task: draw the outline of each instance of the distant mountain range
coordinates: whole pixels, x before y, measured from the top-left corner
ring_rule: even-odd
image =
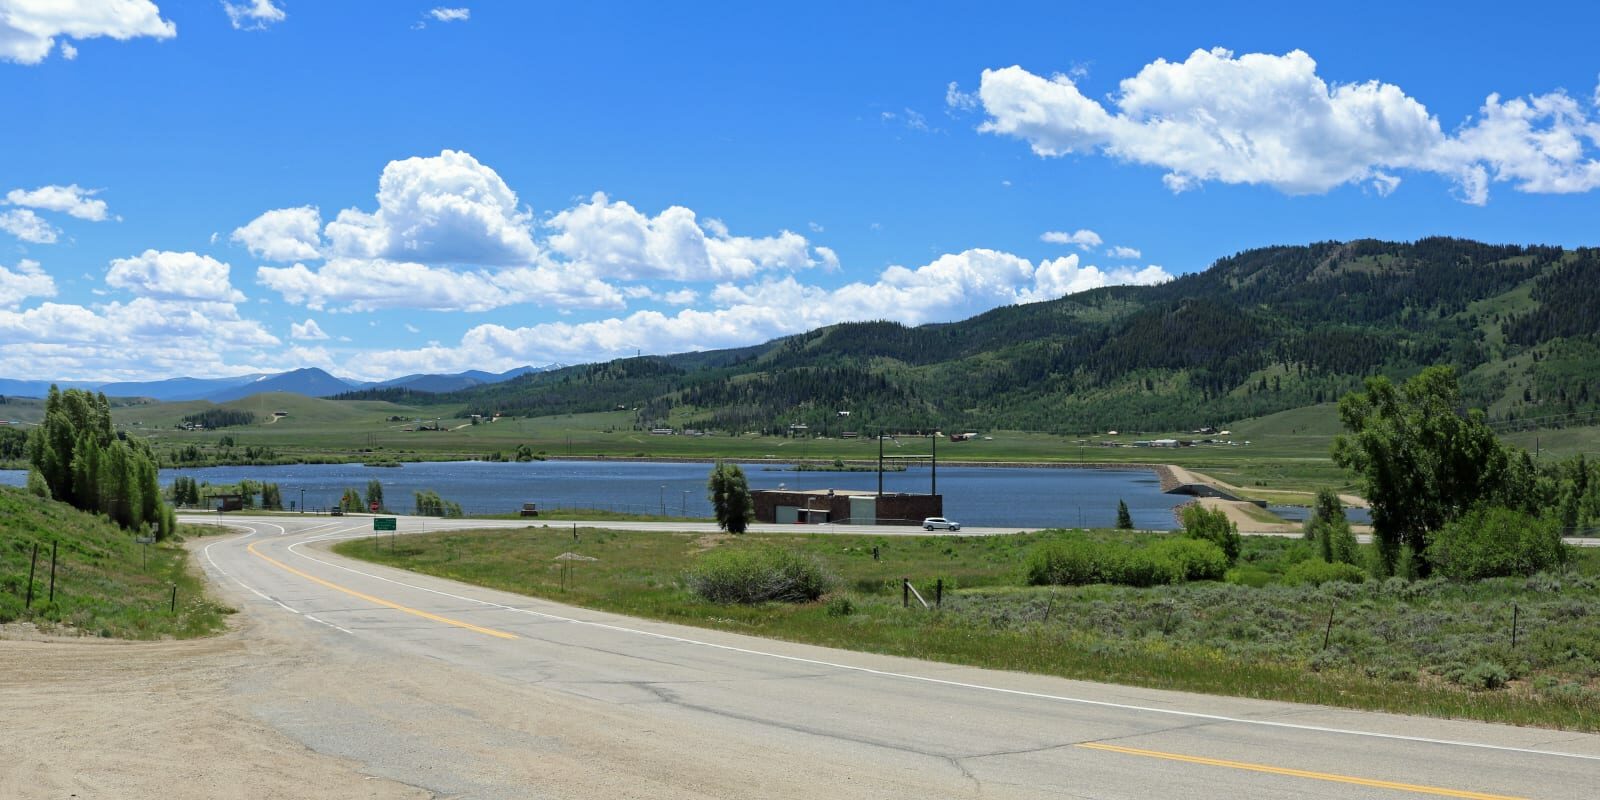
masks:
[[[367,382],[337,377],[319,368],[304,368],[281,373],[257,373],[230,377],[206,379],[183,377],[157,381],[133,382],[28,381],[0,379],[0,395],[27,397],[44,397],[53,383],[63,389],[74,388],[102,392],[111,397],[140,397],[163,401],[209,400],[215,402],[225,402],[264,392],[288,392],[313,397],[325,397],[367,388],[399,388],[432,393],[457,391],[477,386],[497,383],[526,374],[561,368],[562,364],[543,367],[523,366],[500,373],[471,370],[454,374],[414,374],[380,382]]]

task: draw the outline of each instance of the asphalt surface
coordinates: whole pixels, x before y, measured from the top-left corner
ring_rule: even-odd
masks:
[[[610,615],[345,559],[326,551],[328,541],[373,534],[369,517],[228,517],[227,524],[248,532],[204,544],[199,562],[246,615],[260,616],[331,658],[355,654],[399,675],[425,668],[466,686],[500,688],[457,692],[423,722],[329,704],[267,719],[316,750],[356,760],[364,770],[453,797],[585,796],[542,786],[539,775],[486,761],[536,758],[585,732],[594,763],[649,777],[651,792],[610,789],[608,795],[779,797],[806,791],[823,797],[1326,798],[1600,798],[1600,736],[1114,686],[847,652]],[[400,517],[400,534],[456,528],[521,527],[524,522],[445,521]],[[704,777],[720,750],[741,754],[722,784]],[[463,739],[537,742],[469,752]],[[609,528],[684,530],[683,523],[604,523]],[[675,757],[699,768],[678,778]],[[564,709],[555,720],[536,712]]]

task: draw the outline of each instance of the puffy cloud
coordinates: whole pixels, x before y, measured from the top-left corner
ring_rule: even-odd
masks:
[[[106,283],[112,287],[126,290],[143,297],[167,300],[190,300],[229,303],[243,300],[244,296],[232,287],[229,279],[231,266],[210,257],[190,252],[159,251],[148,249],[140,255],[112,261],[106,276]]]
[[[762,271],[803,269],[820,263],[811,256],[806,238],[786,230],[771,238],[732,237],[723,223],[708,219],[702,228],[692,210],[673,205],[651,219],[624,201],[611,202],[605,194],[597,192],[587,202],[558,213],[546,223],[556,231],[547,244],[555,251],[599,276],[627,279],[666,278],[687,281],[736,279],[748,277]],[[823,264],[838,262],[830,250],[819,256]]]
[[[92,221],[105,221],[108,216],[107,202],[93,197],[100,190],[87,190],[75,184],[66,186],[50,185],[29,191],[14,188],[5,195],[6,204],[66,213],[77,218]]]
[[[324,229],[333,254],[344,257],[401,260],[429,264],[511,265],[531,263],[540,255],[530,233],[530,216],[518,207],[517,197],[495,171],[483,165],[467,153],[447,150],[436,157],[416,157],[388,163],[379,179],[378,208],[373,214],[355,209],[342,210]]]
[[[1159,268],[1105,270],[1080,264],[1076,254],[1034,265],[1029,260],[1007,253],[981,249],[945,255],[920,268],[890,267],[873,283],[854,283],[834,289],[801,284],[791,275],[745,286],[719,285],[709,296],[715,308],[681,310],[671,315],[647,309],[622,317],[575,323],[551,322],[516,328],[493,324],[471,327],[456,346],[433,344],[420,349],[367,353],[343,366],[345,372],[383,377],[420,370],[451,371],[470,368],[503,369],[524,363],[585,361],[627,355],[641,349],[658,353],[741,346],[844,321],[892,318],[909,324],[960,319],[998,304],[1038,301],[1114,283],[1158,283],[1172,277]]]
[[[137,298],[129,303],[116,302],[94,308],[75,305],[48,303],[20,312],[0,311],[0,338],[15,343],[83,344],[122,349],[124,359],[130,356],[129,345],[182,339],[186,346],[204,348],[208,345],[220,348],[273,346],[281,343],[258,322],[242,318],[232,303],[157,300],[152,298]]]
[[[332,259],[316,270],[299,263],[286,268],[260,267],[257,272],[258,282],[282,294],[285,300],[318,310],[359,311],[400,308],[452,311],[483,311],[519,303],[597,307],[621,307],[623,297],[614,287],[575,272],[546,267],[521,267],[497,270],[460,271],[412,262],[377,259]]]
[[[989,118],[979,130],[1024,139],[1041,157],[1092,152],[1168,170],[1161,180],[1173,191],[1185,191],[1208,181],[1267,185],[1289,194],[1321,193],[1348,183],[1370,183],[1379,194],[1392,192],[1400,180],[1390,170],[1430,171],[1455,181],[1467,202],[1486,203],[1489,183],[1504,180],[1527,192],[1576,192],[1600,187],[1600,167],[1591,154],[1600,140],[1600,125],[1564,91],[1506,102],[1491,94],[1476,118],[1449,136],[1425,107],[1396,86],[1375,81],[1331,86],[1317,74],[1314,59],[1298,50],[1282,55],[1253,53],[1239,56],[1221,48],[1195,51],[1183,62],[1154,61],[1123,82],[1107,106],[1082,94],[1072,76],[1045,78],[1016,67],[984,71],[978,92]]]
[[[224,1],[222,5],[234,30],[263,30],[271,25],[286,20],[286,13],[280,8],[274,6],[272,0],[249,0],[249,2],[236,4]]]
[[[437,7],[432,9],[428,12],[429,16],[438,21],[443,22],[466,21],[470,19],[470,8],[461,7],[457,8],[441,7]]]
[[[1106,249],[1106,254],[1113,258],[1124,260],[1136,260],[1142,257],[1141,251],[1135,248],[1123,246],[1113,246]]]
[[[272,261],[318,260],[322,244],[319,232],[322,224],[319,210],[313,206],[268,211],[233,232],[231,236],[232,241],[244,244],[252,255]]]
[[[53,297],[57,290],[52,277],[44,272],[37,261],[22,259],[14,270],[0,265],[0,307],[13,306],[27,297]]]
[[[40,244],[50,244],[56,242],[60,232],[31,210],[26,208],[0,212],[0,230],[9,233],[25,242]]]
[[[13,1],[0,4],[0,58],[24,64],[38,64],[48,56],[59,36],[80,40],[104,36],[122,40],[145,36],[161,39],[176,37],[176,25],[160,18],[160,11],[151,0],[59,0],[21,2]],[[63,42],[63,52],[69,60],[76,56],[76,49]]]
[[[291,323],[291,338],[297,340],[325,340],[330,338],[321,328],[314,319],[309,318],[303,323]]]
[[[1074,245],[1085,251],[1090,250],[1102,244],[1102,239],[1096,232],[1086,229],[1080,229],[1071,233],[1060,231],[1050,231],[1041,235],[1041,240],[1048,243]]]

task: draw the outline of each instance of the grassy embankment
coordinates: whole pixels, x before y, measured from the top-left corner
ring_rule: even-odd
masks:
[[[1391,581],[1307,586],[1200,583],[1144,589],[1111,586],[1029,587],[1021,585],[1026,554],[1043,540],[1076,534],[1059,532],[1003,537],[891,537],[789,534],[731,536],[610,531],[553,526],[508,531],[454,532],[342,543],[340,553],[459,580],[616,612],[779,639],[965,664],[1171,689],[1585,730],[1600,728],[1600,552],[1582,552],[1571,572],[1558,577],[1495,580],[1472,584]],[[684,575],[712,548],[767,546],[795,549],[820,560],[839,582],[822,603],[730,607],[701,601],[684,588]],[[1241,564],[1257,583],[1310,554],[1303,541],[1247,537]],[[943,610],[902,609],[900,578],[908,576],[931,602],[936,578],[947,586]],[[564,590],[557,555],[570,551],[600,560],[573,564]],[[1089,537],[1141,539],[1152,535],[1092,532]],[[1512,606],[1518,609],[1518,642],[1511,648]]]
[[[207,635],[222,629],[228,609],[207,598],[203,578],[190,566],[187,551],[177,544],[137,545],[134,535],[95,515],[83,513],[61,503],[41,500],[16,489],[0,487],[0,622],[34,622],[44,631],[131,639],[184,638]],[[30,561],[36,543],[39,555],[34,579],[32,608],[25,608]],[[53,603],[49,598],[51,546],[56,545],[57,563]],[[177,591],[176,611],[171,610],[173,586]]]

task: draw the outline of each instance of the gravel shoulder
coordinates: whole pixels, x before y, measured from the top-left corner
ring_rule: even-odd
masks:
[[[6,768],[0,771],[0,798],[160,798],[164,800],[209,800],[217,797],[406,800],[434,796],[414,787],[362,775],[352,761],[320,755],[261,722],[235,688],[240,676],[267,669],[304,670],[308,662],[246,621],[219,637],[186,641],[134,642],[44,636],[28,625],[0,626],[0,718],[6,721]]]

